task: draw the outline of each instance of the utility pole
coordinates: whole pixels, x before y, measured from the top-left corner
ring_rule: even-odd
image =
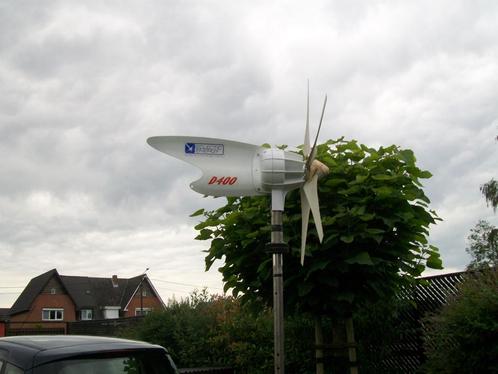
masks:
[[[145,279],[146,275],[146,273],[149,269],[150,268],[146,268],[142,275],[142,278],[139,285],[140,295],[140,311],[141,309],[140,315],[142,316],[144,315],[143,304],[143,283]]]

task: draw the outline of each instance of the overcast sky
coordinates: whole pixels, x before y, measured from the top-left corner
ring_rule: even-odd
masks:
[[[221,277],[215,269],[204,273],[204,251],[209,243],[194,241],[196,220],[188,215],[201,207],[216,207],[223,201],[200,197],[187,186],[197,175],[196,170],[148,147],[146,137],[157,135],[194,135],[226,138],[257,144],[303,144],[307,78],[311,87],[311,121],[316,126],[324,93],[330,96],[320,141],[343,136],[373,146],[396,144],[414,150],[420,167],[433,172],[433,178],[424,184],[433,207],[444,221],[431,230],[431,242],[440,248],[446,271],[463,270],[470,259],[465,252],[467,233],[481,217],[497,225],[497,217],[481,197],[479,185],[498,175],[498,57],[498,1],[427,0],[415,1],[151,1],[0,1],[0,307],[10,307],[30,279],[54,267],[63,275],[134,277],[150,266],[149,275],[165,300],[173,296],[184,297],[195,287],[209,286],[211,292],[221,292]]]

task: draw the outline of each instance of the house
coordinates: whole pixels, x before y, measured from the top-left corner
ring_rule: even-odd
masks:
[[[65,323],[74,321],[108,319],[145,315],[155,310],[164,310],[164,304],[148,277],[144,274],[129,279],[119,278],[115,275],[110,278],[104,278],[60,275],[55,268],[32,279],[12,306],[9,312],[9,322],[12,329],[17,328],[35,327],[42,328],[60,328],[65,329]]]
[[[6,336],[5,335],[6,328],[5,327],[9,317],[9,313],[10,309],[6,308],[0,308],[0,337]]]

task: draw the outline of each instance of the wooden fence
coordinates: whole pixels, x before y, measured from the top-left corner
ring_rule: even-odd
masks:
[[[11,323],[7,323],[6,328],[6,336],[34,335],[63,335],[66,333],[64,328],[49,328],[51,327],[46,328],[42,327],[25,327],[17,328],[13,327]]]
[[[465,272],[457,272],[442,275],[423,277],[424,282],[414,287],[405,289],[399,296],[402,301],[407,301],[406,307],[401,310],[396,322],[391,328],[398,329],[399,333],[398,340],[391,345],[387,346],[372,347],[372,349],[381,349],[389,352],[388,357],[381,360],[374,365],[375,369],[385,373],[416,373],[425,359],[423,346],[424,326],[423,319],[430,313],[437,312],[452,297],[459,293],[458,286],[469,273]]]
[[[179,369],[179,373],[182,374],[233,374],[235,373],[234,369],[230,368],[221,367],[219,368],[187,368]]]
[[[67,335],[83,335],[106,336],[110,337],[119,335],[120,330],[134,327],[142,321],[144,317],[131,317],[115,319],[96,320],[69,322],[67,324]]]

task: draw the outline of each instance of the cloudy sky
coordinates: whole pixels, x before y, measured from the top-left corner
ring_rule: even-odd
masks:
[[[431,241],[440,248],[447,271],[462,270],[470,259],[465,252],[467,233],[481,217],[497,225],[498,220],[481,196],[479,185],[498,175],[498,51],[498,1],[423,0],[419,1],[188,1],[20,1],[0,0],[0,307],[10,307],[30,278],[56,267],[64,275],[112,276],[132,277],[150,267],[149,275],[166,301],[170,296],[184,297],[195,287],[209,286],[211,292],[221,292],[221,278],[215,269],[205,274],[202,251],[208,243],[194,241],[196,220],[188,215],[201,207],[216,207],[223,201],[201,197],[187,187],[198,172],[150,148],[144,140],[152,135],[192,135],[222,137],[257,144],[265,143],[298,145],[302,143],[307,79],[311,79],[311,120],[316,124],[324,94],[330,95],[321,140],[344,136],[372,146],[396,144],[414,150],[421,168],[430,170],[435,176],[424,184],[433,207],[444,220],[431,230]]]

